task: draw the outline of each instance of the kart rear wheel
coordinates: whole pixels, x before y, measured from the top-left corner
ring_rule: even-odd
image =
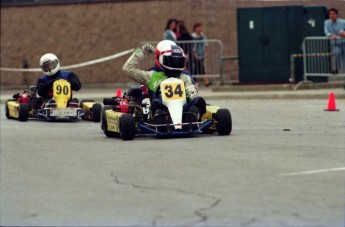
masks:
[[[228,135],[231,133],[232,129],[232,119],[230,111],[227,109],[218,109],[216,113],[215,119],[217,122],[215,126],[219,135]]]
[[[99,103],[95,103],[94,105],[93,103],[92,110],[92,118],[93,122],[100,122],[101,118],[102,105]]]
[[[130,114],[123,114],[120,118],[120,135],[123,140],[133,140],[133,139],[135,135],[136,129],[135,125],[135,121],[132,115]]]
[[[114,132],[110,131],[108,131],[107,126],[107,122],[106,115],[105,111],[108,110],[113,109],[113,106],[106,105],[104,106],[103,107],[101,111],[101,128],[106,136],[109,137],[114,137],[118,136],[118,134]]]
[[[15,101],[17,100],[15,99],[8,99],[5,104],[5,114],[7,119],[13,119],[13,117],[11,117],[9,113],[8,102]]]
[[[28,120],[29,116],[29,105],[26,103],[20,103],[19,105],[19,109],[18,120],[24,122]]]
[[[103,101],[103,105],[117,105],[118,103],[117,104],[117,99],[113,98],[104,98]]]

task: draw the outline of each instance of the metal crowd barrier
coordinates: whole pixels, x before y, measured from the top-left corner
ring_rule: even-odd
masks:
[[[308,76],[319,76],[326,77],[341,76],[345,76],[345,38],[331,39],[324,37],[306,37],[303,41],[302,45],[303,55],[303,61],[304,73],[303,78],[304,80],[299,83],[312,82],[308,80]],[[297,84],[297,88],[301,84]]]
[[[186,53],[186,49],[193,49],[198,46],[203,45],[205,46],[205,53],[206,51],[205,58],[201,61],[197,61],[192,54],[192,50],[188,58],[187,59],[186,66],[188,70],[192,75],[196,79],[205,77],[212,78],[218,78],[221,85],[223,80],[223,59],[222,61],[223,53],[223,48],[224,50],[223,43],[219,40],[213,39],[209,39],[205,41],[194,40],[196,41],[176,41],[176,44],[182,47]],[[140,68],[144,70],[148,70],[154,66],[154,62],[152,58],[146,58],[140,62]],[[146,43],[156,46],[159,41],[144,41],[139,43],[139,47]]]

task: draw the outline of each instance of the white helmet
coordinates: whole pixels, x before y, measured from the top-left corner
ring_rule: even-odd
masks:
[[[159,54],[162,50],[164,46],[169,45],[177,45],[176,43],[170,40],[164,40],[160,42],[159,42],[156,47],[156,54]]]
[[[165,73],[168,77],[175,77],[179,76],[184,69],[185,67],[185,61],[186,61],[184,52],[182,48],[178,46],[172,41],[168,40],[164,40],[157,44],[156,49],[156,58],[155,60],[158,67],[162,68]]]
[[[44,54],[40,59],[40,62],[39,62],[41,70],[43,71],[43,73],[49,76],[53,75],[59,71],[60,69],[60,65],[59,60],[56,55],[55,55],[51,53],[46,53],[48,54]]]

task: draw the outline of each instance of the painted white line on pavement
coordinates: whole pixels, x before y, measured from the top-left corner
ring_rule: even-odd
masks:
[[[277,176],[293,176],[304,175],[313,174],[329,172],[344,171],[345,171],[345,167],[340,167],[338,168],[332,168],[326,169],[314,170],[306,171],[296,172],[280,174]]]

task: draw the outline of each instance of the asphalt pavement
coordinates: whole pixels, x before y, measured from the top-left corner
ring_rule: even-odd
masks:
[[[337,101],[340,111],[332,112],[324,111],[326,101],[319,99],[226,100],[212,100],[212,104],[231,110],[233,125],[232,133],[228,136],[219,136],[215,133],[185,138],[158,139],[153,136],[138,135],[131,141],[123,141],[119,138],[107,138],[102,131],[99,123],[83,121],[71,122],[49,122],[31,119],[27,122],[6,119],[4,111],[0,112],[0,226],[206,226],[241,227],[344,227],[344,179],[345,174],[344,155],[344,113],[345,99]]]
[[[0,139],[0,225],[31,226],[233,226],[310,226],[344,226],[344,132],[345,91],[341,84],[324,87],[305,87],[294,91],[292,86],[279,85],[271,86],[226,86],[200,87],[199,93],[207,102],[232,110],[233,130],[230,136],[219,136],[215,134],[205,134],[190,138],[162,139],[139,135],[132,141],[123,141],[119,138],[106,138],[98,123],[82,121],[78,122],[48,122],[31,119],[27,122],[6,119],[4,112],[0,111],[1,134]],[[74,97],[99,101],[106,97],[113,97],[117,90],[126,91],[130,85],[96,85],[84,85],[82,90],[74,93]],[[1,103],[16,93],[24,91],[22,87],[13,88],[1,87]],[[325,111],[328,97],[332,91],[335,95],[338,111],[332,112]],[[1,110],[4,110],[4,104],[0,104]]]

